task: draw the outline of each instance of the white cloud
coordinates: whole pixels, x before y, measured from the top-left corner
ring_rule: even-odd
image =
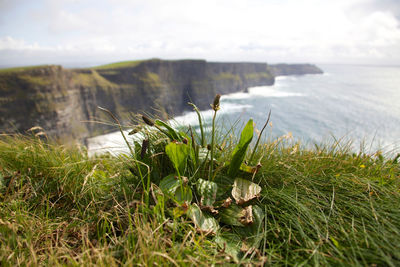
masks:
[[[320,1],[316,0],[258,1],[221,0],[219,1],[171,0],[167,2],[159,0],[139,1],[117,0],[102,1],[48,0],[41,11],[34,11],[31,15],[37,19],[32,22],[41,25],[37,39],[22,38],[2,37],[0,28],[0,50],[7,50],[10,56],[15,50],[48,51],[54,59],[60,58],[65,53],[80,60],[84,57],[98,57],[106,59],[121,59],[154,57],[173,58],[205,58],[211,60],[301,61],[322,62],[360,62],[393,61],[400,60],[400,31],[397,15],[386,8],[387,4],[380,9],[376,0],[350,0]]]
[[[9,36],[5,36],[7,37],[0,38],[0,50],[46,50],[50,48],[48,47],[41,47],[38,43],[28,44],[23,40],[21,40],[15,39]]]

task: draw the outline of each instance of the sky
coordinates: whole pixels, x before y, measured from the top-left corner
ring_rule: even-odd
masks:
[[[400,0],[214,0],[23,0],[0,0],[0,66],[9,66],[47,64],[62,64],[66,66],[92,65],[120,61],[154,58],[171,59],[205,59],[209,61],[243,61],[276,63],[281,62],[294,63],[298,62],[360,64],[400,64]]]

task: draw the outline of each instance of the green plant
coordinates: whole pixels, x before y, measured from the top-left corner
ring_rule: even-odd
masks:
[[[229,247],[229,253],[235,261],[239,261],[239,256],[244,253],[241,249],[244,245],[249,251],[258,247],[260,239],[255,238],[263,229],[264,210],[256,203],[262,188],[251,180],[260,167],[251,167],[244,163],[254,132],[253,120],[251,118],[242,130],[239,141],[227,159],[222,157],[221,153],[217,153],[217,147],[221,147],[215,140],[216,117],[220,104],[220,94],[216,96],[211,106],[214,112],[211,131],[211,144],[205,147],[205,136],[200,113],[195,105],[191,104],[198,115],[201,136],[198,141],[191,131],[190,137],[186,132],[176,130],[164,121],[151,119],[146,116],[142,116],[143,121],[148,127],[138,126],[144,136],[155,130],[165,137],[166,141],[160,146],[154,146],[150,151],[153,159],[167,155],[170,167],[161,180],[150,180],[151,185],[143,188],[144,192],[148,192],[149,187],[159,188],[157,197],[157,209],[165,209],[161,214],[166,214],[172,218],[187,217],[193,222],[197,230],[203,233],[211,235],[221,248]],[[142,155],[145,149],[137,143],[137,149],[131,150],[135,159],[139,157],[139,150]],[[145,145],[150,147],[155,140],[151,140]],[[136,133],[137,129],[131,132]],[[252,154],[254,156],[255,147]],[[136,165],[136,169],[141,169]],[[163,203],[162,207],[158,203]]]

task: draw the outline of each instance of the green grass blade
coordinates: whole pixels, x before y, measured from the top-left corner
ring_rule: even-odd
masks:
[[[201,146],[204,147],[205,147],[205,139],[203,126],[202,119],[201,115],[199,110],[195,104],[189,102],[188,104],[191,105],[197,114],[198,118],[199,125],[201,133]]]
[[[158,126],[165,127],[168,131],[169,137],[173,140],[182,141],[182,139],[178,132],[175,130],[170,126],[166,123],[160,120],[155,120],[154,123]]]

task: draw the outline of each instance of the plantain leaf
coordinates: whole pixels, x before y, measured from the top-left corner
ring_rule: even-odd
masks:
[[[165,151],[177,171],[182,174],[184,173],[186,163],[190,150],[190,148],[188,144],[174,142],[170,142],[165,148]]]
[[[170,197],[177,202],[182,203],[182,202],[186,202],[190,203],[191,202],[193,197],[191,188],[183,182],[183,178],[182,177],[180,178],[174,174],[172,174],[167,176],[162,179],[159,186],[163,193],[167,194]]]
[[[261,229],[263,225],[263,221],[265,217],[265,214],[263,210],[260,206],[254,204],[253,209],[254,222],[251,226],[254,232],[256,233],[261,232]]]
[[[203,213],[199,207],[195,204],[192,204],[189,209],[188,211],[188,215],[191,219],[195,225],[197,230],[203,233],[210,234],[216,234],[219,228],[218,221],[217,223],[216,219],[208,215]]]
[[[219,212],[221,221],[222,222],[228,225],[244,227],[246,224],[246,219],[249,220],[249,216],[246,216],[246,209],[243,208],[233,203],[227,208],[226,208]],[[250,220],[252,219],[250,216]]]
[[[234,262],[238,263],[239,262],[240,248],[242,247],[242,243],[240,239],[240,237],[235,234],[226,232],[222,233],[218,233],[214,240],[217,245],[226,253],[231,256],[234,261]]]
[[[201,198],[200,202],[201,206],[209,207],[209,208],[213,209],[213,205],[215,202],[217,196],[218,186],[215,182],[210,181],[202,179],[198,179],[196,186],[197,191]]]
[[[214,182],[218,185],[217,198],[219,200],[221,200],[221,198],[225,198],[225,199],[230,196],[230,194],[232,186],[232,181],[230,177],[222,175],[217,175],[214,180]]]
[[[159,187],[165,194],[174,195],[176,190],[180,185],[181,183],[179,177],[174,174],[171,174],[161,179]]]
[[[242,131],[238,145],[234,149],[229,167],[228,174],[231,177],[235,177],[243,161],[246,154],[247,149],[253,137],[253,121],[251,118],[247,123]]]
[[[253,210],[251,205],[244,207],[240,214],[239,221],[241,223],[246,226],[249,225],[253,224],[254,220],[253,215]]]
[[[264,235],[260,234],[264,231],[263,228],[263,221],[265,217],[265,215],[262,209],[262,208],[257,205],[252,206],[252,207],[253,223],[251,224],[246,227],[238,227],[233,230],[238,234],[244,239],[246,240],[246,244],[254,248],[257,248],[262,240],[262,239]]]
[[[232,190],[232,195],[234,199],[235,199],[237,204],[242,205],[253,199],[259,197],[261,191],[261,187],[258,185],[250,181],[244,179],[238,178],[234,179],[234,184]]]
[[[188,206],[184,205],[185,206],[178,206],[174,208],[173,207],[172,214],[175,219],[178,218],[187,213],[188,210]]]
[[[176,130],[175,130],[170,126],[166,123],[160,120],[155,120],[155,122],[154,123],[159,126],[165,127],[168,131],[168,133],[169,137],[173,140],[182,141],[182,139],[180,135],[178,134]]]
[[[240,167],[240,170],[250,174],[253,174],[258,172],[259,168],[261,168],[261,165],[260,164],[256,166],[250,166],[244,163],[242,163]]]
[[[192,191],[190,187],[186,185],[185,186],[179,187],[176,189],[175,194],[175,200],[182,203],[183,202],[191,203],[193,197],[192,195]]]

